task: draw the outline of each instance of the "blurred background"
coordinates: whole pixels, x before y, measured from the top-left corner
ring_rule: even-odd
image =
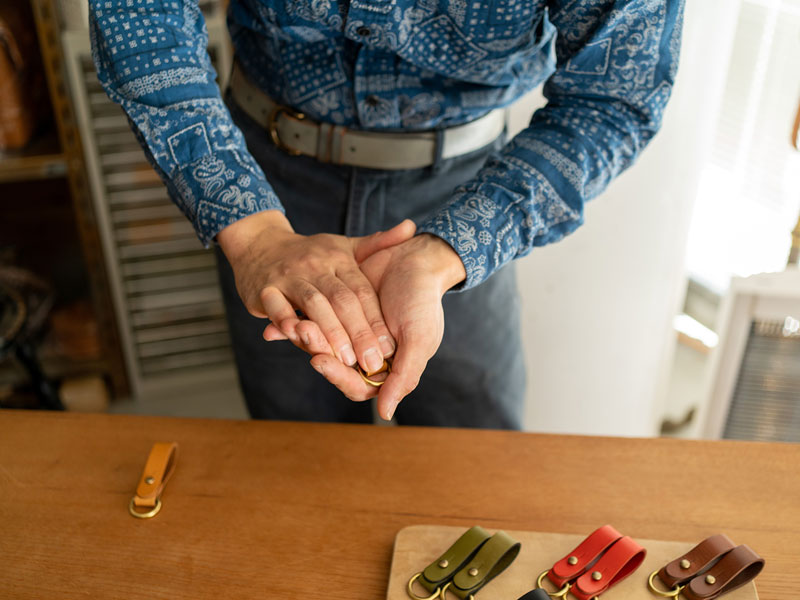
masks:
[[[532,431],[634,436],[671,436],[800,441],[800,154],[797,131],[800,107],[800,0],[687,0],[681,67],[662,130],[637,164],[586,209],[586,224],[563,242],[537,250],[517,263],[523,305],[528,381],[525,427]],[[206,417],[247,418],[236,377],[211,250],[204,250],[144,157],[120,108],[107,99],[94,74],[87,28],[87,8],[81,0],[5,0],[0,7],[0,406]],[[210,34],[210,53],[224,88],[232,57],[224,21],[224,2],[201,2]],[[513,108],[512,129],[520,130],[544,99],[535,91]]]

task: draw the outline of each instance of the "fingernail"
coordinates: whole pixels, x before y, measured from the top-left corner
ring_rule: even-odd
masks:
[[[380,344],[383,354],[384,358],[388,358],[394,353],[395,347],[391,339],[387,336],[380,336],[379,339]]]
[[[301,333],[304,344],[307,346],[310,344],[310,340],[309,336],[307,332]]]
[[[340,351],[340,355],[344,363],[348,366],[353,366],[357,361],[355,354],[351,345],[347,344],[347,345],[341,347]]]
[[[323,366],[322,365],[312,364],[312,367],[323,376],[325,375]]]
[[[392,418],[400,401],[390,401],[387,408],[386,413],[385,420],[389,422]]]
[[[367,368],[368,372],[372,373],[380,369],[383,365],[384,360],[379,353],[377,349],[373,348],[369,348],[364,354],[364,358]]]

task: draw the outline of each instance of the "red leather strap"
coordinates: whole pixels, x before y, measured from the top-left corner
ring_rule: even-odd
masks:
[[[554,564],[547,574],[548,579],[559,588],[578,577],[598,559],[603,552],[623,536],[612,525],[605,525],[592,533],[571,552]]]
[[[579,600],[589,600],[606,591],[632,573],[641,565],[646,555],[646,550],[626,535],[615,542],[607,552],[590,568],[583,573],[575,582],[570,591]]]

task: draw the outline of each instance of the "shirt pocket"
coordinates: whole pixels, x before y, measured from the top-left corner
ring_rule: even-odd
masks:
[[[343,20],[338,9],[338,4],[336,0],[281,0],[268,2],[254,2],[254,15],[258,23],[269,35],[275,39],[313,42],[340,36],[342,28]]]
[[[555,30],[548,20],[543,2],[508,0],[449,0],[446,11],[440,11],[413,26],[405,43],[398,52],[402,58],[417,66],[458,80],[484,84],[507,84],[514,78],[515,62],[531,58],[541,51],[553,36]],[[459,10],[453,11],[454,5],[460,6]]]

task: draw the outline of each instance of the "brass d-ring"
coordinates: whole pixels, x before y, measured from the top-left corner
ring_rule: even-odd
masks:
[[[547,593],[549,597],[554,598],[564,598],[569,591],[571,586],[569,582],[565,583],[563,587],[556,592],[550,592],[543,587],[544,578],[550,570],[546,570],[540,574],[537,579],[537,587],[543,589]]]
[[[413,588],[413,583],[422,575],[421,571],[412,576],[408,582],[407,587],[407,592],[410,597],[414,600],[432,600],[438,596],[441,590],[437,587],[433,593],[433,594],[427,597],[418,596],[414,593]]]
[[[374,387],[381,387],[385,382],[385,380],[381,381],[376,381],[368,378],[374,375],[381,373],[386,372],[387,374],[391,372],[391,366],[388,361],[384,360],[382,367],[376,371],[368,373],[364,371],[358,363],[354,366],[364,382]]]
[[[129,511],[131,515],[137,518],[142,519],[148,519],[153,517],[157,515],[161,509],[162,504],[160,498],[157,498],[155,506],[147,512],[138,512],[135,507],[135,497],[132,497],[129,504]]]
[[[672,589],[668,591],[663,591],[656,588],[654,582],[654,577],[658,574],[659,570],[657,570],[650,574],[648,581],[648,586],[651,591],[655,594],[662,597],[669,598],[676,598],[681,592],[684,586],[677,585]]]
[[[446,592],[449,586],[450,586],[452,582],[448,582],[445,586],[441,588],[440,592],[440,596],[441,600],[446,600]],[[475,596],[471,593],[467,596],[466,600],[475,600]]]

